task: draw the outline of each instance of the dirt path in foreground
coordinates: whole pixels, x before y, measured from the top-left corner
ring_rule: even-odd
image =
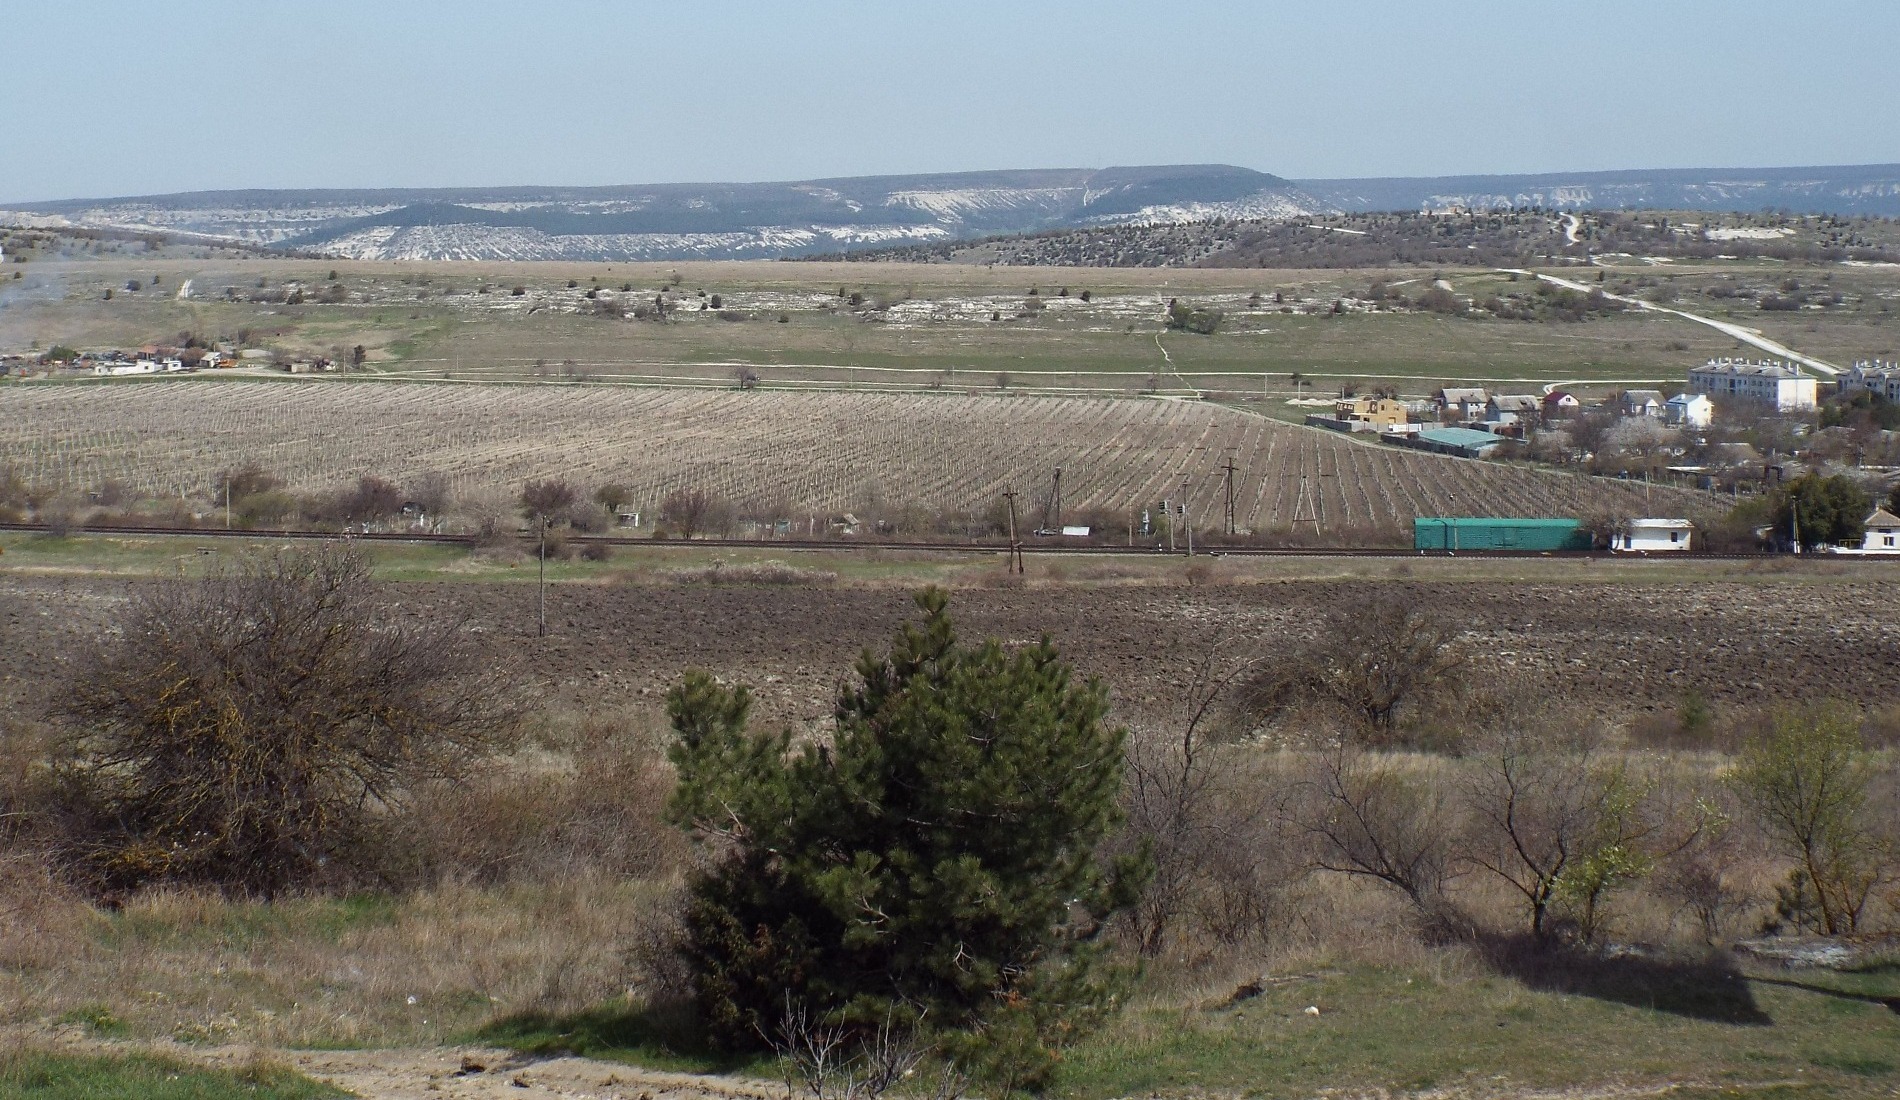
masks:
[[[781,1100],[784,1090],[768,1083],[699,1075],[664,1073],[622,1064],[575,1057],[532,1058],[493,1048],[401,1048],[381,1050],[272,1052],[266,1056],[308,1076],[373,1100],[488,1100],[505,1097],[514,1100],[554,1097],[593,1100]]]
[[[191,1065],[238,1070],[258,1064],[285,1067],[368,1100],[537,1100],[786,1100],[785,1088],[765,1080],[656,1071],[626,1064],[571,1056],[543,1057],[484,1047],[439,1047],[345,1050],[295,1050],[246,1045],[206,1047],[167,1041],[123,1041],[84,1036],[67,1027],[53,1030],[0,1028],[0,1048],[44,1049],[87,1055],[151,1054]]]

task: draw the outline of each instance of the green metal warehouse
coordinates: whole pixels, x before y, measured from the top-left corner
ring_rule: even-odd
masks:
[[[1466,550],[1587,551],[1593,548],[1592,535],[1575,519],[1472,518],[1439,518],[1417,517],[1414,521],[1415,549],[1449,551]]]

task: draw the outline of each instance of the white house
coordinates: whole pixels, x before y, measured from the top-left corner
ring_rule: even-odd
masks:
[[[1699,394],[1680,394],[1666,401],[1664,415],[1667,423],[1675,426],[1693,428],[1707,428],[1712,424],[1714,408],[1713,403],[1707,395]]]
[[[1832,553],[1851,555],[1900,555],[1900,518],[1883,508],[1877,507],[1865,520],[1865,530],[1859,546],[1838,546],[1829,548]]]
[[[1693,525],[1686,519],[1664,518],[1636,518],[1628,521],[1621,531],[1612,536],[1610,550],[1618,552],[1688,551],[1690,547]]]
[[[1546,417],[1561,417],[1574,415],[1580,408],[1581,403],[1574,395],[1564,391],[1556,391],[1544,396],[1543,403]]]
[[[1815,408],[1818,403],[1816,379],[1800,371],[1798,366],[1777,360],[1752,361],[1723,358],[1709,360],[1701,367],[1688,371],[1688,388],[1690,392],[1764,402],[1780,410]]]

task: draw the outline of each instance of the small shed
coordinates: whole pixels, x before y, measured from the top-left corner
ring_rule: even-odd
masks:
[[[1636,518],[1628,521],[1621,530],[1611,537],[1610,550],[1618,552],[1657,552],[1686,551],[1690,549],[1693,525],[1689,520],[1677,518]]]
[[[1557,518],[1495,518],[1489,517],[1455,518],[1418,517],[1414,519],[1415,549],[1448,551],[1469,550],[1585,551],[1592,549],[1592,536],[1578,520]]]

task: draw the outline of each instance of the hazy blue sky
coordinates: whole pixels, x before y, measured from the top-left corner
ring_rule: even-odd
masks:
[[[1589,3],[1334,0],[816,3],[673,0],[663,3],[184,0],[0,0],[0,38],[13,62],[0,80],[0,201],[119,195],[216,188],[628,183],[797,178],[991,168],[1225,162],[1297,178],[1664,167],[1763,166],[1900,161],[1900,95],[1895,95],[1900,3],[1890,0],[1599,0]]]

